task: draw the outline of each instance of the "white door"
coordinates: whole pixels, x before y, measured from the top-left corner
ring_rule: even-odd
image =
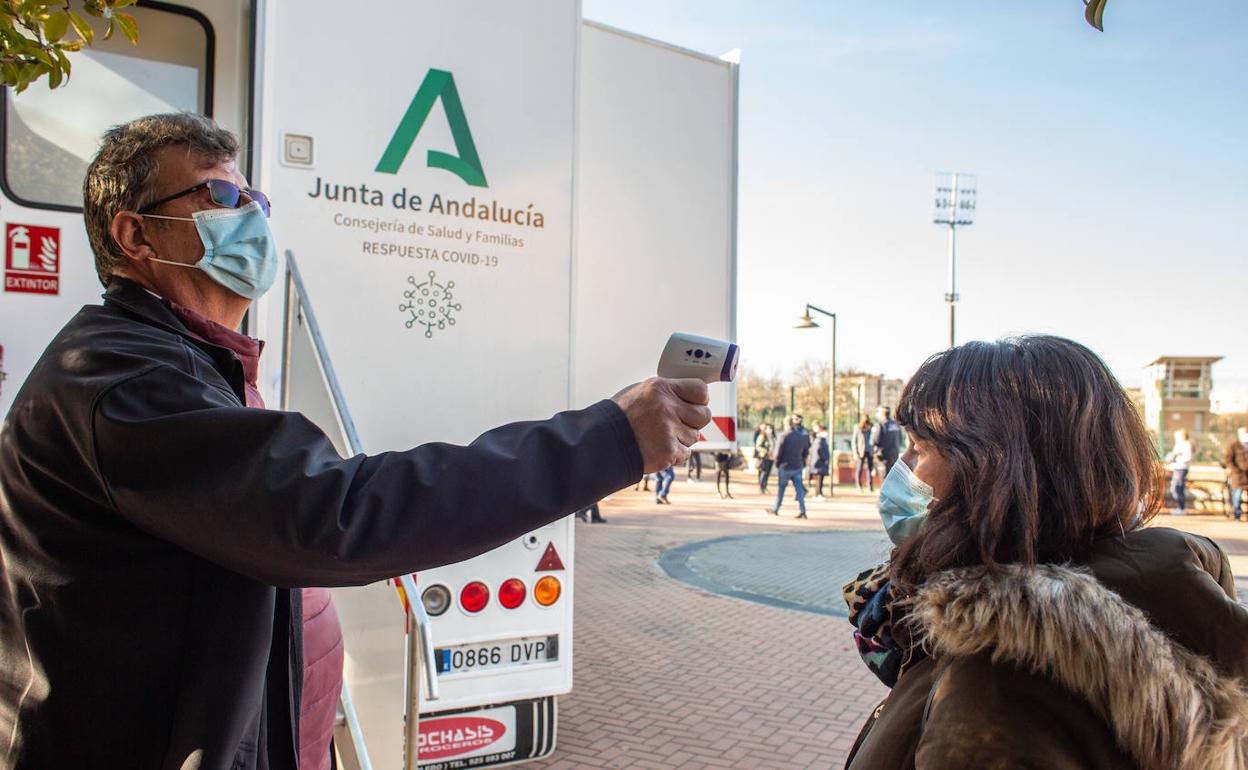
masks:
[[[93,47],[71,56],[72,74],[68,84],[52,91],[41,81],[20,94],[5,88],[0,116],[0,233],[3,237],[3,285],[0,289],[0,342],[6,379],[0,382],[0,414],[6,414],[21,384],[52,337],[83,304],[98,303],[102,290],[82,219],[82,179],[105,129],[146,114],[186,110],[208,113],[246,141],[249,88],[245,69],[249,19],[246,1],[162,3],[159,7],[130,8],[138,20],[141,44],[133,47],[120,34],[105,42],[99,34]]]

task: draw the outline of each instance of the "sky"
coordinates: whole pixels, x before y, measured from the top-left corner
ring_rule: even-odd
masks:
[[[1126,386],[1142,385],[1145,365],[1159,355],[1223,355],[1214,370],[1215,389],[1248,390],[1248,5],[1240,0],[1108,0],[1103,34],[1086,25],[1080,0],[895,2],[758,2],[754,0],[582,0],[585,18],[710,54],[741,48],[740,82],[738,339],[746,366],[785,373],[802,359],[826,359],[832,344],[829,330],[793,330],[806,301],[838,313],[838,365],[904,378],[948,342],[948,232],[930,221],[936,171],[972,172],[979,179],[977,222],[958,231],[958,342],[1036,331],[1072,337],[1101,354]]]

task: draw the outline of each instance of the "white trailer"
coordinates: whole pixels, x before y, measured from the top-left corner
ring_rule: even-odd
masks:
[[[583,406],[621,381],[631,381],[654,374],[654,360],[672,331],[683,331],[718,339],[736,340],[736,251],[738,70],[736,51],[716,58],[589,21],[582,26],[576,187],[577,251],[573,333],[574,403]],[[713,418],[696,450],[736,449],[736,390],[734,384],[710,387]]]
[[[295,256],[302,279],[256,303],[246,330],[272,343],[262,363],[261,386],[269,404],[304,410],[349,452],[397,449],[428,441],[466,442],[493,425],[586,405],[652,373],[659,351],[672,330],[735,339],[737,71],[735,64],[582,21],[577,0],[522,4],[491,0],[468,4],[379,0],[370,4],[368,50],[345,53],[334,22],[341,3],[189,0],[139,5],[140,47],[112,41],[78,57],[69,89],[8,94],[0,122],[0,212],[6,232],[6,290],[0,294],[0,340],[9,377],[0,387],[3,412],[48,340],[81,305],[98,301],[99,288],[81,220],[81,177],[104,127],[144,114],[177,109],[205,111],[245,139],[243,165],[254,186],[271,194],[278,244]],[[339,742],[356,748],[343,758],[385,769],[409,765],[417,748],[421,767],[443,769],[507,764],[550,754],[556,742],[556,697],[572,689],[574,529],[566,518],[475,559],[418,574],[405,593],[429,612],[424,669],[406,662],[417,638],[390,583],[334,591],[346,638],[347,717]],[[712,387],[714,419],[699,448],[727,447],[735,435],[735,390]],[[414,673],[425,673],[424,699]]]

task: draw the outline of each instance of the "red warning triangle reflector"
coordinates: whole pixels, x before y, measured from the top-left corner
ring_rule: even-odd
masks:
[[[539,572],[544,571],[551,571],[564,570],[565,568],[552,542],[549,542],[547,547],[535,571]]]

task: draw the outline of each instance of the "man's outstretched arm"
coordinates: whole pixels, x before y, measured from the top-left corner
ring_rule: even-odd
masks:
[[[360,584],[473,557],[634,482],[644,472],[687,455],[700,419],[709,421],[704,384],[690,381],[648,380],[607,401],[541,421],[516,423],[488,431],[466,447],[434,442],[401,452],[341,458],[321,430],[300,414],[243,408],[174,367],[162,366],[113,386],[98,402],[93,419],[98,471],[118,514],[151,534],[237,572],[279,586]]]

